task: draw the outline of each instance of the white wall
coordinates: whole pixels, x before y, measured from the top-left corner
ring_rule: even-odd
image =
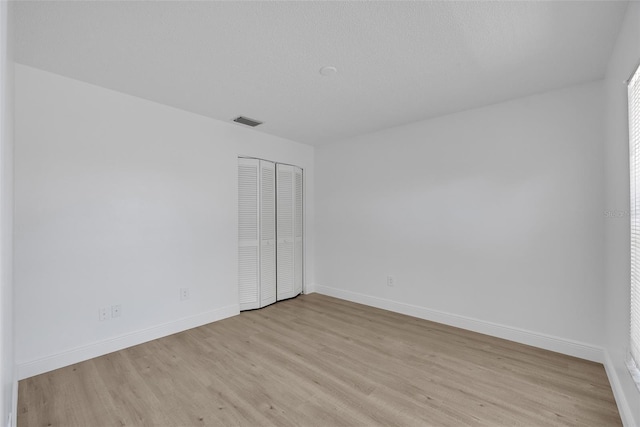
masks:
[[[602,148],[603,132],[603,82],[595,82],[394,128],[316,148],[317,204],[316,279],[318,291],[395,310],[595,360],[602,359],[603,329],[603,181]],[[397,283],[393,288],[386,285],[386,275],[394,275]]]
[[[12,240],[13,232],[12,218],[13,214],[13,174],[12,170],[13,162],[13,65],[11,35],[8,2],[0,2],[0,160],[0,338],[0,425],[6,426],[15,423],[16,383],[14,357],[14,342],[12,258],[13,246]]]
[[[21,378],[238,313],[237,266],[237,155],[248,155],[295,164],[304,168],[306,180],[306,253],[307,281],[313,281],[313,148],[229,123],[225,123],[21,65],[16,65],[15,227],[16,357]],[[122,317],[98,322],[98,308],[122,304]],[[182,303],[179,299],[179,287],[190,287],[190,299]]]
[[[622,29],[610,60],[605,80],[606,130],[604,151],[606,192],[605,211],[610,213],[604,218],[606,235],[605,246],[605,334],[606,338],[605,345],[608,355],[607,370],[622,414],[626,419],[626,425],[640,425],[640,394],[633,383],[624,363],[629,344],[630,293],[629,186],[629,153],[627,103],[627,87],[624,83],[640,60],[640,2],[630,2]]]

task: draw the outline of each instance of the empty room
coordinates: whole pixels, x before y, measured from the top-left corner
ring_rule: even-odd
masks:
[[[640,426],[640,1],[12,1],[0,0],[0,427],[63,426]]]

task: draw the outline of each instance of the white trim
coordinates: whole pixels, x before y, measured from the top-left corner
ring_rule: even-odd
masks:
[[[627,400],[618,375],[617,371],[608,351],[605,348],[604,353],[604,360],[603,364],[612,389],[615,400],[624,426],[631,427],[635,425],[629,404]]]
[[[637,365],[633,357],[629,351],[627,357],[627,361],[626,359],[625,364],[628,370],[637,389],[640,393],[640,366]]]
[[[315,284],[311,283],[306,283],[303,292],[305,294],[311,294],[316,292],[316,288]]]
[[[600,363],[603,363],[603,348],[598,346],[522,329],[445,312],[405,303],[320,285],[315,285],[315,291],[322,294],[395,312],[436,322],[528,345]]]
[[[18,379],[20,380],[93,358],[180,332],[230,317],[239,314],[239,304],[234,304],[228,306],[152,327],[76,348],[63,352],[27,362],[18,363]]]

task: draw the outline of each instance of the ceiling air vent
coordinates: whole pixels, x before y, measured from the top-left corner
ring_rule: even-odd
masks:
[[[232,120],[235,122],[252,127],[255,127],[263,123],[259,121],[245,117],[241,116],[240,116]]]

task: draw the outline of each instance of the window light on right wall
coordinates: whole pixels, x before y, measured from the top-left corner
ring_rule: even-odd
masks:
[[[630,173],[630,227],[631,271],[630,286],[631,290],[630,325],[630,348],[627,365],[636,385],[640,391],[640,65],[628,81],[628,109],[629,131]]]

